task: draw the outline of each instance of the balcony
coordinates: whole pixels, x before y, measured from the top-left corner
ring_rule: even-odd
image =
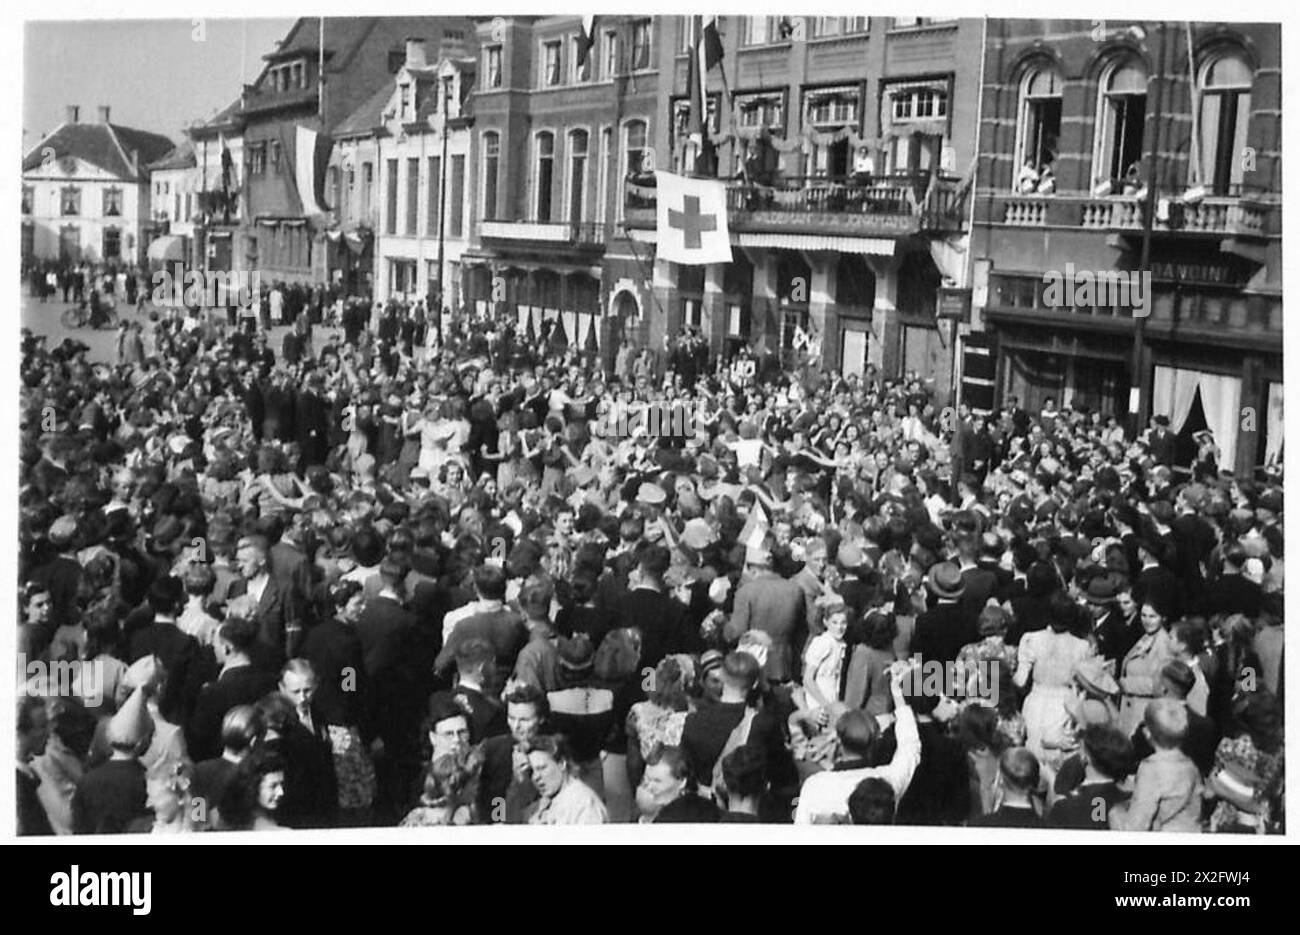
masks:
[[[1118,232],[1140,232],[1143,227],[1143,201],[1134,195],[995,194],[988,196],[986,219],[988,223],[1012,227],[1049,227]],[[1260,238],[1270,236],[1280,230],[1280,218],[1276,216],[1279,206],[1254,200],[1247,196],[1207,196],[1196,202],[1184,202],[1176,198],[1162,198],[1153,219],[1153,233],[1164,234]]]
[[[479,236],[484,241],[502,241],[584,249],[603,249],[605,240],[604,224],[585,222],[578,223],[522,220],[484,220],[479,223]]]
[[[868,184],[827,177],[784,177],[778,186],[766,186],[735,181],[727,181],[728,223],[732,231],[798,233],[847,236],[902,236],[933,231],[943,232],[958,231],[964,227],[966,195],[959,179],[939,177],[931,184],[928,174],[881,177]],[[629,182],[625,187],[625,215],[627,226],[651,229],[655,226],[655,188]]]

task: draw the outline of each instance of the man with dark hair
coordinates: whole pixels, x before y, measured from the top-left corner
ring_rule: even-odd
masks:
[[[216,659],[222,668],[216,678],[203,686],[198,695],[193,714],[185,724],[187,752],[194,762],[219,756],[222,749],[220,734],[223,719],[229,710],[242,705],[252,705],[276,687],[276,677],[272,672],[254,664],[253,659],[259,632],[257,622],[231,616],[219,626],[214,644]]]
[[[506,710],[495,695],[495,655],[491,646],[484,639],[472,638],[461,642],[456,650],[457,682],[452,691],[453,696],[466,712],[469,720],[472,743],[478,744],[490,737],[507,734]]]
[[[1081,735],[1081,757],[1084,767],[1084,780],[1068,795],[1058,800],[1052,807],[1045,822],[1050,827],[1082,830],[1109,830],[1109,814],[1113,805],[1128,800],[1128,794],[1119,788],[1118,782],[1131,772],[1135,763],[1133,746],[1116,727],[1096,724],[1085,727]]]
[[[531,685],[519,685],[504,696],[508,733],[488,737],[480,746],[483,762],[480,784],[480,817],[491,823],[522,824],[525,809],[537,799],[537,792],[530,776],[527,753],[530,742],[536,737],[548,731],[549,706],[545,694]]]
[[[212,673],[213,666],[195,638],[182,631],[177,625],[177,618],[184,601],[184,586],[178,577],[166,576],[155,580],[149,589],[147,601],[153,619],[130,637],[128,661],[133,663],[145,656],[157,656],[168,675],[159,702],[161,714],[173,723],[184,724],[194,709],[200,687]]]
[[[521,616],[505,604],[507,578],[504,571],[498,567],[484,564],[475,569],[473,578],[478,600],[446,615],[443,626],[444,644],[435,662],[435,671],[441,678],[448,676],[455,662],[457,648],[464,640],[477,639],[486,641],[493,651],[499,672],[513,672],[518,654],[528,638]]]
[[[1209,587],[1205,600],[1205,611],[1207,615],[1226,615],[1239,613],[1253,619],[1259,616],[1263,595],[1262,587],[1243,575],[1242,571],[1248,557],[1246,550],[1238,543],[1231,543],[1223,550],[1223,567],[1219,578]]]
[[[702,651],[698,634],[687,631],[687,608],[670,595],[663,580],[672,559],[667,548],[654,544],[641,550],[629,577],[629,591],[619,601],[615,608],[615,627],[636,629],[641,635],[642,647],[640,667],[653,669],[669,653]]]
[[[762,821],[760,814],[767,785],[765,755],[760,751],[747,745],[738,747],[722,758],[722,773],[725,790],[726,810],[721,813],[720,820],[725,823],[758,823]]]
[[[876,777],[865,778],[855,787],[848,800],[848,811],[850,823],[856,825],[886,825],[893,824],[895,819],[896,799],[894,789],[886,780]]]

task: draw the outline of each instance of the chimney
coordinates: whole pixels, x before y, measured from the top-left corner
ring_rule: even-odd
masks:
[[[422,69],[427,67],[426,46],[425,40],[421,38],[406,38],[405,66],[409,69]]]
[[[99,105],[98,107],[99,123],[104,124],[110,123],[110,107],[107,105]]]
[[[76,105],[66,105],[66,113],[65,122],[72,124],[77,124],[79,121],[79,107]]]
[[[445,35],[440,39],[439,48],[439,57],[444,60],[449,59],[464,58],[466,55],[466,47],[463,39],[451,36]]]

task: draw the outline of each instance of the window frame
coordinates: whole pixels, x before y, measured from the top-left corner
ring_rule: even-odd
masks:
[[[489,89],[502,87],[504,82],[503,71],[503,46],[498,43],[484,47],[485,58],[484,69],[486,79],[485,84]]]
[[[482,193],[481,216],[483,220],[496,220],[497,204],[499,197],[500,147],[501,133],[496,130],[483,131],[480,137],[480,147],[482,154],[481,170],[482,174]],[[489,200],[489,179],[492,198]],[[492,166],[490,173],[488,166],[491,160]]]
[[[104,217],[121,217],[123,210],[123,189],[118,186],[111,186],[104,189],[102,193],[102,213]]]
[[[653,19],[645,18],[631,22],[631,48],[630,71],[634,72],[649,70],[654,67],[653,52]],[[639,34],[643,34],[644,40],[643,44],[638,42]],[[644,64],[638,64],[642,57],[641,52],[644,53]]]
[[[553,129],[543,128],[533,134],[533,155],[531,172],[533,185],[532,212],[534,221],[540,223],[551,223],[554,210],[554,174],[556,154],[556,133]],[[549,173],[548,184],[544,191],[541,184],[542,164],[544,159],[549,162],[548,169]],[[548,139],[550,143],[549,153],[542,154],[542,139]],[[546,212],[542,212],[543,193],[545,197]]]
[[[60,187],[60,217],[81,217],[81,186],[69,185]]]
[[[559,39],[544,40],[541,44],[539,87],[547,89],[561,86],[563,77],[563,42]],[[554,50],[554,62],[549,58]]]

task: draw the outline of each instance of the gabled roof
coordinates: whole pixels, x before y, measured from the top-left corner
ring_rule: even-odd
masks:
[[[192,168],[197,166],[195,151],[192,143],[187,139],[166,154],[162,158],[148,164],[146,168],[151,171]]]
[[[223,130],[233,130],[239,128],[243,112],[243,100],[241,96],[228,105],[208,120],[199,122],[192,126],[188,131],[191,137],[214,135]]]
[[[374,92],[364,103],[345,118],[332,132],[332,136],[337,139],[371,135],[378,128],[382,125],[384,109],[394,92],[393,84],[385,84]]]
[[[146,166],[172,151],[175,145],[167,137],[146,131],[112,124],[96,124],[64,123],[30,150],[23,162],[23,172],[39,167],[45,160],[46,150],[52,149],[56,159],[71,156],[87,162],[123,179],[142,181],[146,178]],[[138,158],[138,170],[132,166],[130,154],[134,151]]]

